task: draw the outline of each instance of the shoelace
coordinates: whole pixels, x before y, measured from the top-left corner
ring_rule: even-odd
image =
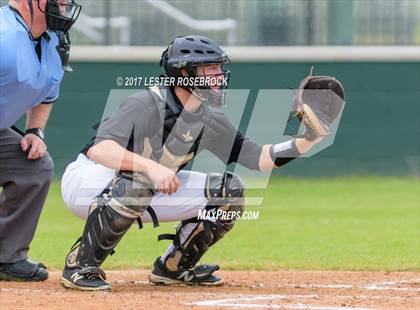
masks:
[[[106,280],[106,276],[104,271],[101,268],[97,267],[85,267],[81,271],[77,272],[81,275],[84,275],[87,279],[92,280],[99,278],[102,280]]]

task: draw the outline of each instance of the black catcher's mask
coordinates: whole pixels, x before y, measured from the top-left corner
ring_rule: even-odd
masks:
[[[75,22],[79,16],[81,9],[81,5],[77,4],[74,0],[47,0],[46,4],[45,11],[42,10],[38,1],[39,10],[45,14],[47,23],[47,28],[52,31],[61,31],[65,33],[68,32],[71,27]]]
[[[73,0],[47,0],[45,10],[42,9],[38,0],[38,9],[45,14],[46,18],[47,29],[56,32],[59,39],[59,43],[57,46],[57,52],[59,53],[63,68],[64,71],[69,72],[73,71],[69,65],[70,43],[70,37],[68,32],[79,16],[82,7]],[[31,18],[33,15],[33,7],[32,0],[27,0],[31,13]]]
[[[160,65],[164,67],[165,74],[170,77],[180,78],[185,77],[181,71],[185,70],[190,78],[198,77],[197,72],[197,67],[209,65],[222,65],[230,63],[228,56],[217,43],[210,39],[199,35],[187,35],[189,36],[177,37],[162,54]],[[230,71],[222,69],[221,73],[215,75],[205,76],[211,78],[220,78],[221,74],[226,83],[220,86],[216,90],[209,85],[199,86],[191,86],[179,85],[188,91],[203,102],[215,107],[221,107],[225,106],[225,98],[226,90],[230,75]]]

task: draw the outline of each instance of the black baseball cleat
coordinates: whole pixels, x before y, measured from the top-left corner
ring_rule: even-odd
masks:
[[[172,285],[177,284],[190,285],[213,286],[218,286],[223,285],[223,279],[212,274],[219,269],[219,265],[200,265],[192,269],[185,269],[181,268],[176,271],[171,271],[170,272],[158,256],[154,264],[154,268],[149,275],[149,281],[155,284]]]
[[[7,281],[22,281],[20,282],[29,281],[44,281],[48,279],[48,274],[47,267],[41,263],[36,262],[30,259],[26,259],[18,262],[12,263],[0,263],[0,280]]]
[[[91,291],[108,290],[111,288],[110,284],[105,281],[106,277],[105,272],[101,268],[97,267],[83,267],[71,268],[65,267],[61,279],[61,283],[65,288],[86,291]]]

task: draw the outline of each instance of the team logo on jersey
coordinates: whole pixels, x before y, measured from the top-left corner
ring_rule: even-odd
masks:
[[[193,140],[193,135],[192,137],[189,129],[188,132],[186,134],[182,134],[183,138],[184,138],[184,142],[189,142]]]

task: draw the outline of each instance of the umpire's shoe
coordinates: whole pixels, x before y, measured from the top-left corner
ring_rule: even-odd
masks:
[[[219,269],[219,265],[200,265],[192,269],[185,269],[181,268],[176,271],[170,271],[164,264],[158,256],[154,264],[154,268],[149,275],[149,281],[155,284],[162,284],[167,285],[178,284],[191,285],[214,286],[218,286],[223,285],[223,279],[212,274]]]
[[[30,259],[26,259],[18,262],[12,263],[0,263],[0,280],[9,281],[44,281],[48,279],[48,274],[47,267],[41,263],[36,262]]]
[[[105,281],[106,277],[105,272],[101,268],[97,267],[84,267],[70,268],[66,266],[63,271],[62,277],[60,282],[65,288],[86,291],[107,290],[111,288],[110,284]]]

